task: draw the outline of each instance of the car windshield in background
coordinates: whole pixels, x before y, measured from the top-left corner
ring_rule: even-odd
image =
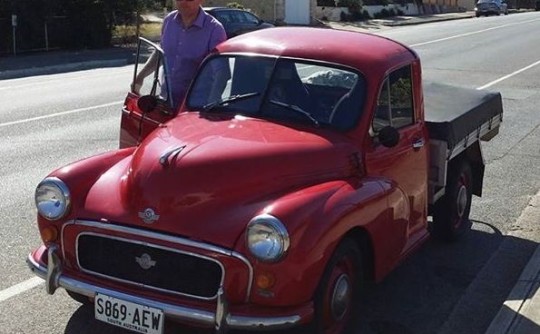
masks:
[[[252,56],[220,56],[212,58],[205,63],[194,83],[187,100],[187,106],[191,110],[236,114],[267,119],[306,123],[316,126],[328,126],[343,130],[347,130],[353,127],[360,117],[364,102],[365,85],[363,77],[353,71],[321,64],[307,63],[297,60]]]

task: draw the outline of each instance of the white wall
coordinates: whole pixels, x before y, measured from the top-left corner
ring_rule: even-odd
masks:
[[[301,24],[306,25],[310,24],[311,16],[310,14],[311,12],[310,4],[311,0],[285,0],[285,22],[289,24]]]

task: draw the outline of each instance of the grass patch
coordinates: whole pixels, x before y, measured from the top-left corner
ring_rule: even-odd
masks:
[[[121,25],[115,27],[112,34],[113,42],[115,44],[126,45],[133,44],[137,42],[136,29],[136,25]],[[160,38],[162,23],[142,23],[140,29],[140,36],[148,39],[154,41],[158,41]]]

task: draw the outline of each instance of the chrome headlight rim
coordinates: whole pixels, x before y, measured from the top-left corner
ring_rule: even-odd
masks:
[[[45,219],[51,221],[56,221],[64,217],[68,213],[71,206],[71,195],[69,189],[65,183],[60,179],[56,177],[47,177],[40,182],[36,188],[35,195],[35,204],[39,215]],[[39,189],[44,186],[51,186],[56,187],[59,191],[59,193],[62,197],[64,207],[63,211],[59,214],[52,216],[46,214],[40,210],[38,199],[38,193]]]
[[[250,252],[257,260],[268,263],[274,263],[283,259],[287,254],[290,244],[290,236],[284,224],[277,218],[269,214],[262,214],[255,217],[248,223],[246,235],[246,241],[247,247]],[[281,247],[280,251],[269,256],[265,256],[257,253],[250,243],[250,235],[253,230],[259,226],[263,226],[272,229],[279,238],[279,243]]]

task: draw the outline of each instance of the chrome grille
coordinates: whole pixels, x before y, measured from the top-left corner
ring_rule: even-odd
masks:
[[[77,261],[83,271],[116,280],[146,287],[152,289],[184,295],[202,299],[212,299],[216,297],[218,289],[223,279],[223,267],[216,260],[173,249],[126,239],[112,237],[89,233],[81,233],[77,239]]]

